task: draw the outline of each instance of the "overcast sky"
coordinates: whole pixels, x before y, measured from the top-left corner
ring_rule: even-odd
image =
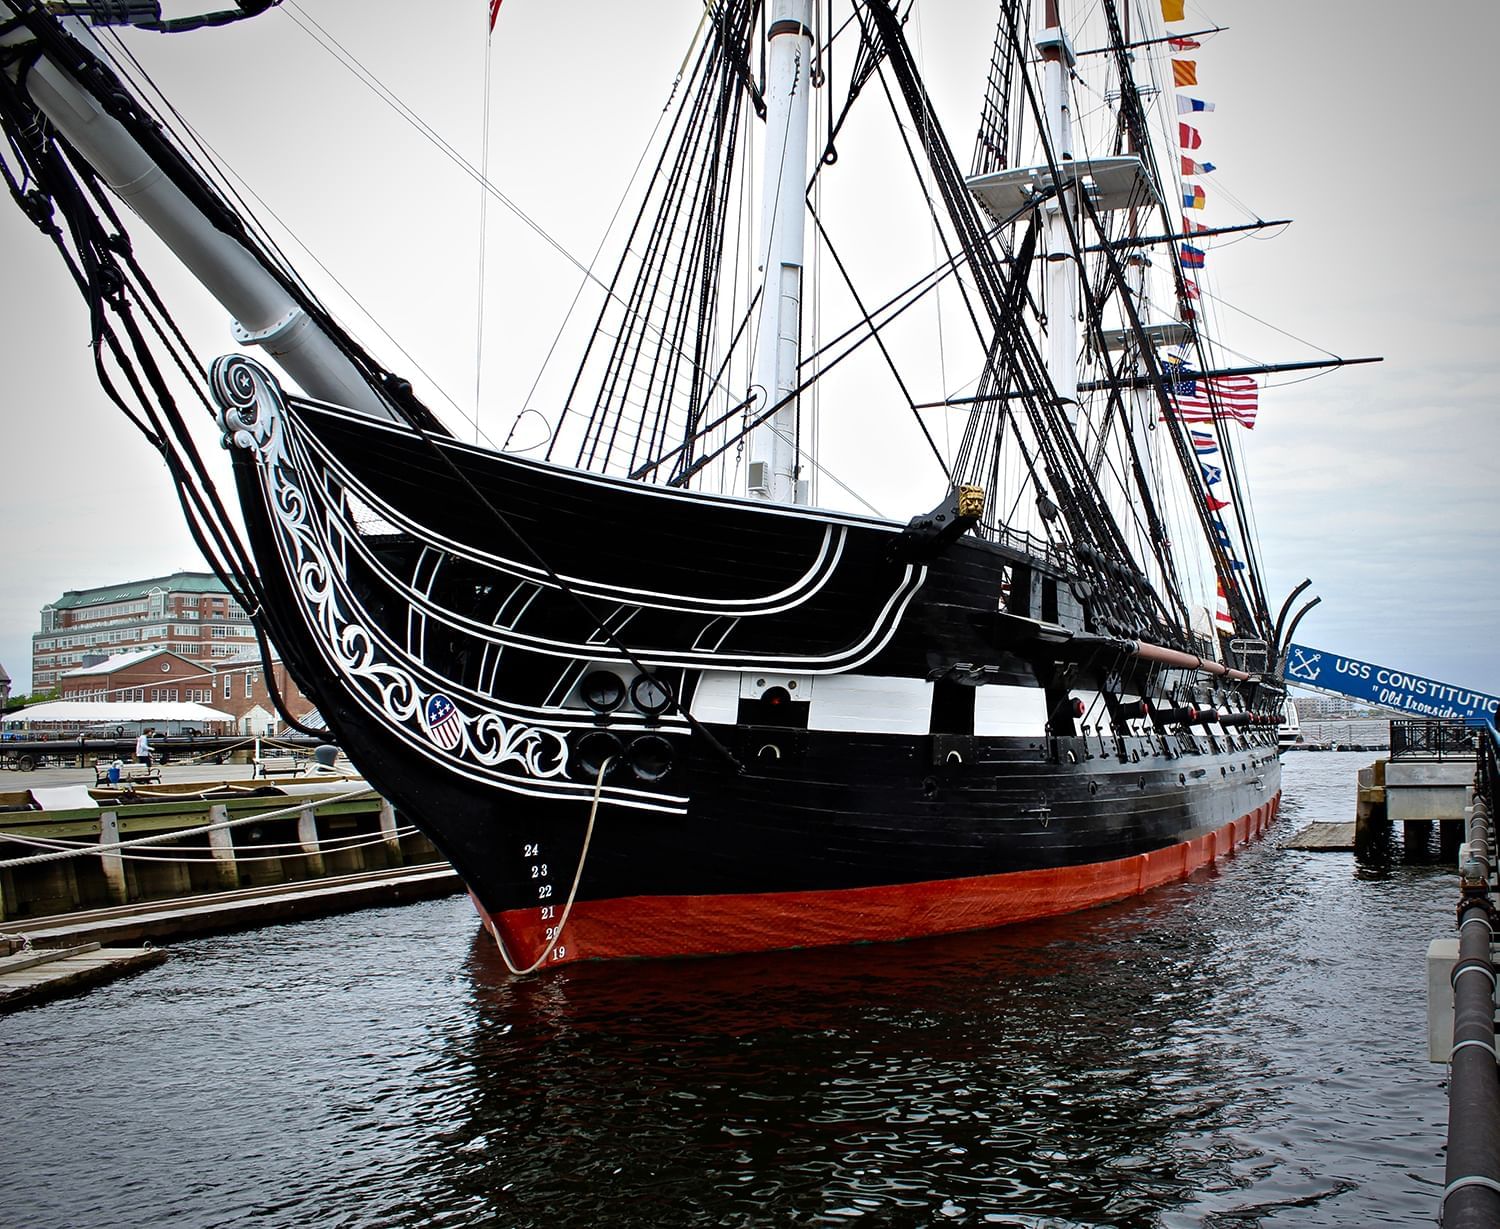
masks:
[[[1215,246],[1204,279],[1225,301],[1220,323],[1242,326],[1254,359],[1384,355],[1385,362],[1315,378],[1274,378],[1245,455],[1273,603],[1306,575],[1323,598],[1298,640],[1497,694],[1500,668],[1493,613],[1500,605],[1496,523],[1497,254],[1490,242],[1500,90],[1490,61],[1500,33],[1500,6],[1481,0],[1415,5],[1388,0],[1188,0],[1188,26],[1228,26],[1199,52],[1199,95],[1218,105],[1201,119],[1212,222],[1293,217],[1284,233]],[[479,191],[317,47],[296,19],[313,17],[472,161],[479,161],[485,71],[484,0],[449,0],[415,26],[412,5],[391,0],[289,0],[283,8],[231,29],[131,42],[175,101],[286,224],[407,348],[404,360],[314,264],[297,261],[364,340],[398,370],[419,364],[466,409],[474,404]],[[0,661],[25,691],[40,607],[68,590],[203,567],[183,528],[162,466],[94,384],[83,308],[48,246],[8,203],[0,200],[0,373],[0,525]],[[691,0],[654,0],[669,22],[641,22],[642,5],[606,0],[505,0],[491,58],[490,177],[579,259],[589,260],[666,95],[692,30]],[[499,439],[526,397],[579,280],[577,270],[498,206],[490,208],[486,265],[483,427]],[[986,3],[918,0],[928,76],[961,156],[967,157],[990,37]],[[205,355],[231,350],[223,311],[167,272],[160,279]],[[460,435],[473,430],[437,403]]]

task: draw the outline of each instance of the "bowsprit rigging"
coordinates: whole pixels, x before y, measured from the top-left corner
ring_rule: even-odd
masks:
[[[151,6],[73,4],[65,17],[36,0],[0,0],[0,160],[14,201],[49,239],[88,304],[100,381],[167,462],[191,528],[358,766],[454,862],[514,970],[616,956],[685,955],[885,939],[1002,924],[1112,900],[1179,876],[1265,827],[1280,798],[1275,732],[1285,690],[1231,424],[1215,381],[1223,369],[1176,254],[1183,228],[1175,217],[1177,151],[1158,148],[1174,93],[1154,78],[1168,31],[1132,28],[1124,6],[1000,3],[970,171],[961,170],[898,7],[886,0],[715,0],[681,9],[697,40],[567,391],[550,410],[551,440],[541,460],[462,443],[335,320],[168,112],[154,115],[113,59],[145,30],[209,38],[221,18],[252,16],[261,3],[174,25]],[[825,414],[915,416],[928,466],[909,498],[932,511],[903,521],[815,506],[809,472],[828,472],[803,413],[815,387]],[[199,361],[136,257],[129,229],[152,228],[231,313],[245,353]],[[870,271],[859,262],[861,225],[908,244],[896,217],[895,169],[904,167],[932,259]],[[970,372],[963,390],[938,389],[913,327],[944,286],[959,329],[946,361]],[[229,453],[243,541],[213,465],[195,453],[183,406],[211,408]],[[874,133],[888,133],[878,218],[835,198]],[[922,417],[935,406],[964,418],[953,448]],[[1193,418],[1180,391],[1195,376],[1203,389]]]

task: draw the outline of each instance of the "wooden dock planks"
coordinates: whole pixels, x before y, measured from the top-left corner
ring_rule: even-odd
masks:
[[[92,986],[159,964],[166,959],[166,951],[153,948],[103,948],[96,942],[60,949],[31,949],[0,960],[0,1013],[8,1012]]]
[[[1283,845],[1284,850],[1353,851],[1355,847],[1356,823],[1351,822],[1314,822],[1303,829]]]

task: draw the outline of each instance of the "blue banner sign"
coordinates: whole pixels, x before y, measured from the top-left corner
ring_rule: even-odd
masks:
[[[1423,716],[1495,723],[1500,706],[1500,698],[1395,669],[1341,656],[1318,649],[1289,644],[1284,674],[1288,684],[1312,687],[1367,701],[1376,705]]]

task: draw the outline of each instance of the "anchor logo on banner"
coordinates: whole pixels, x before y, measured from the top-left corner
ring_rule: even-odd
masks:
[[[1287,667],[1287,675],[1310,682],[1316,682],[1320,676],[1322,652],[1308,651],[1296,646],[1291,646],[1291,658]]]

